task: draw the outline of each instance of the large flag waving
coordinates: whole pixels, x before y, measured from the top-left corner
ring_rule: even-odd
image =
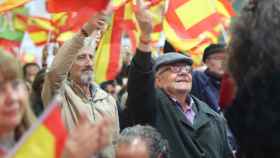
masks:
[[[109,1],[110,0],[47,0],[47,7],[48,11],[52,13],[63,12],[73,12],[78,11],[83,8],[89,7],[90,8],[94,11],[100,11],[105,9]]]
[[[3,0],[1,1],[0,2],[0,12],[8,11],[8,10],[21,6],[30,1],[32,0]]]
[[[10,158],[60,158],[63,150],[67,135],[67,132],[62,122],[60,112],[60,101],[55,100],[49,107],[43,115],[39,120],[37,124],[34,124],[31,128],[23,138],[17,145],[13,151],[7,156]]]
[[[121,43],[122,31],[122,27],[120,24],[123,19],[124,13],[124,7],[120,7],[114,14],[111,24],[108,29],[104,33],[96,51],[95,64],[95,79],[97,83],[100,83],[107,80],[111,80],[115,78],[120,69],[120,59]]]
[[[187,51],[193,48],[205,40],[209,38],[214,41],[218,39],[219,34],[214,33],[219,25],[224,25],[225,21],[230,19],[234,14],[230,4],[227,0],[169,0],[169,7],[166,14],[166,18],[164,22],[164,31],[165,35],[169,42],[173,44],[177,48],[183,51]]]

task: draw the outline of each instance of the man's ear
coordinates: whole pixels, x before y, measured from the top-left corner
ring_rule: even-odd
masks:
[[[161,88],[161,76],[159,75],[155,75],[155,87],[157,88]]]
[[[162,75],[158,75],[158,73],[155,77],[155,87],[158,88],[162,88]]]

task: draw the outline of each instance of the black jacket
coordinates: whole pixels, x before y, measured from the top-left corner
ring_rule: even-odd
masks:
[[[182,112],[176,107],[174,102],[160,89],[156,89],[154,85],[154,79],[152,69],[152,59],[150,53],[141,53],[138,49],[134,58],[133,58],[129,74],[128,87],[128,99],[127,104],[130,117],[133,124],[149,124],[157,128],[162,135],[169,141],[170,149],[170,158],[228,158],[232,156],[227,141],[226,130],[224,120],[204,103],[192,96],[198,111],[195,118],[193,125],[187,120]]]

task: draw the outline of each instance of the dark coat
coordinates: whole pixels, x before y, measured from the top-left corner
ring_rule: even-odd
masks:
[[[154,79],[152,69],[152,61],[150,53],[142,53],[138,50],[132,62],[129,74],[128,89],[128,99],[127,103],[128,107],[128,111],[132,120],[133,124],[149,124],[157,128],[162,135],[169,141],[170,149],[170,158],[228,158],[232,156],[227,140],[226,131],[224,120],[204,103],[192,96],[196,107],[198,111],[195,118],[193,125],[187,120],[182,112],[176,107],[174,102],[160,89],[156,89],[154,85]]]
[[[221,80],[218,79],[212,76],[206,71],[195,71],[192,73],[193,79],[191,94],[198,98],[210,106],[214,111],[219,112],[220,112],[219,100],[220,92],[220,88]]]

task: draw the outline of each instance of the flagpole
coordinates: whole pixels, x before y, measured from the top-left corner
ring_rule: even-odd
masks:
[[[228,39],[229,41],[228,35],[226,31],[224,26],[221,24],[219,24],[222,34],[223,38],[225,43],[227,43]],[[216,0],[208,0],[208,1],[211,5],[214,11],[217,11],[217,8],[215,4],[216,2]]]

